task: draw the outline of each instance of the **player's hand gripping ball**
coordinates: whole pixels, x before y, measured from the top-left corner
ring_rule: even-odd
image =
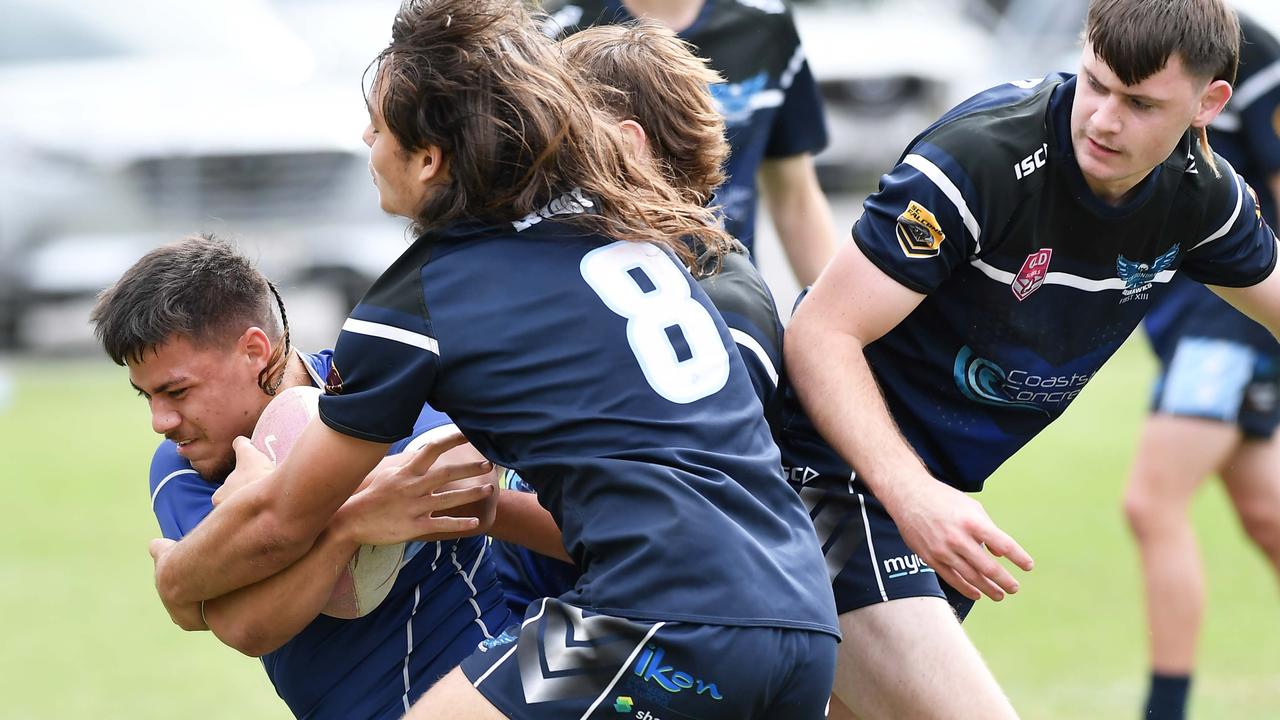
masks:
[[[331,595],[322,612],[332,618],[353,619],[367,615],[385,599],[395,582],[404,556],[405,543],[382,546],[363,545],[358,549],[337,581]],[[252,435],[252,444],[278,466],[285,459],[308,424],[318,413],[318,402],[321,392],[317,387],[299,386],[283,391],[269,403],[258,420]]]

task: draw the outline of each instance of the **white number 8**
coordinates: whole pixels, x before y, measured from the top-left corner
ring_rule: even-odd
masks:
[[[686,276],[666,253],[654,246],[638,242],[619,241],[589,252],[581,261],[580,271],[584,279],[611,311],[627,319],[627,335],[630,346],[648,383],[660,395],[673,403],[686,404],[714,394],[725,386],[730,372],[729,357],[714,320],[703,306],[692,298]],[[681,359],[667,331],[673,327],[678,329],[688,346],[689,357]],[[637,274],[642,275],[653,287],[644,289]]]

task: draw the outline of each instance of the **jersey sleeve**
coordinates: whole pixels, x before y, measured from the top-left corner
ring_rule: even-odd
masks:
[[[439,368],[439,347],[429,322],[421,285],[421,266],[403,257],[381,277],[344,323],[334,350],[333,371],[338,383],[329,383],[319,403],[320,418],[333,430],[358,439],[381,443],[393,443],[410,435],[434,384]]]
[[[923,144],[915,147],[889,174],[882,177],[879,190],[865,201],[863,214],[853,227],[854,240],[866,256],[885,273],[907,288],[923,294],[932,292],[979,251],[980,219],[971,208],[977,208],[976,195],[962,168],[937,146]]]
[[[213,510],[212,495],[218,486],[203,479],[191,465],[177,453],[176,446],[166,439],[157,449],[153,457],[150,470],[151,505],[164,537],[175,541],[181,539],[192,530]]]
[[[805,153],[816,154],[827,146],[828,136],[822,102],[818,86],[809,65],[789,10],[784,17],[783,41],[794,47],[791,57],[780,78],[780,90],[783,94],[783,101],[775,118],[765,150],[766,157],[774,158],[788,157]]]
[[[1223,158],[1215,157],[1221,176],[1211,189],[1211,210],[1206,214],[1207,225],[1202,232],[1203,238],[1187,252],[1181,268],[1189,277],[1205,284],[1229,287],[1247,287],[1259,283],[1273,271],[1277,257],[1276,237],[1263,219],[1253,191]]]
[[[434,409],[429,405],[423,405],[410,436],[399,441],[392,446],[387,454],[395,454],[419,449],[432,440],[456,428],[451,419],[443,413]]]

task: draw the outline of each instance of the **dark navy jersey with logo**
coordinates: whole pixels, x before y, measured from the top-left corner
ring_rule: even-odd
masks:
[[[1276,207],[1269,179],[1280,170],[1280,42],[1263,28],[1241,13],[1240,20],[1244,40],[1234,92],[1226,108],[1209,128],[1210,145],[1254,188],[1264,219],[1274,229],[1276,221]],[[1226,339],[1249,346],[1265,354],[1280,357],[1280,346],[1266,328],[1248,318],[1202,285],[1179,277],[1170,284],[1168,294],[1151,311],[1143,323],[1156,352],[1165,364],[1170,362],[1180,338],[1193,337]]]
[[[369,614],[349,621],[320,615],[291,640],[261,660],[272,683],[295,717],[312,719],[399,718],[416,699],[485,640],[500,633],[514,618],[507,612],[485,537],[474,537],[454,541],[407,544],[405,563],[385,600]],[[212,494],[221,484],[205,481],[177,451],[175,445],[166,439],[155,452],[150,475],[152,506],[165,538],[180,540],[213,510]],[[452,421],[428,406],[421,406],[411,435],[391,448],[392,453],[414,448]],[[327,350],[317,354],[301,354],[314,384],[321,387],[330,372],[331,353]]]
[[[1260,217],[1247,187],[1222,158],[1217,176],[1189,133],[1121,207],[1106,206],[1089,191],[1072,153],[1068,126],[1076,78],[1052,75],[1044,80],[1003,85],[970,98],[917,138],[867,202],[852,235],[865,255],[891,278],[927,297],[905,320],[866,349],[867,359],[903,434],[936,477],[960,489],[975,492],[1000,464],[1060,415],[1133,330],[1176,272],[1204,283],[1236,287],[1254,285],[1272,272],[1277,241]],[[846,478],[849,470],[795,408],[785,433],[788,465]]]
[[[790,11],[784,0],[706,0],[698,16],[690,26],[679,33],[725,80],[710,89],[724,118],[731,152],[725,171],[729,179],[717,192],[717,201],[722,204],[726,230],[750,249],[753,245],[757,199],[756,173],[763,160],[819,152],[827,146],[827,134],[819,90],[810,70]],[[627,22],[634,19],[619,0],[550,0],[542,4],[551,14],[550,33],[569,35],[591,25]]]
[[[483,455],[527,480],[562,530],[564,545],[584,576],[564,600],[585,609],[629,618],[801,628],[836,633],[834,608],[816,538],[798,499],[783,480],[780,459],[744,365],[724,322],[686,270],[666,251],[645,243],[612,242],[554,218],[588,211],[590,199],[570,195],[521,221],[494,227],[460,225],[419,238],[375,284],[344,325],[334,358],[344,380],[344,394],[321,398],[320,417],[339,433],[390,443],[410,430],[416,406],[427,402],[446,412]]]
[[[776,410],[774,399],[778,389],[778,370],[782,361],[782,328],[773,298],[764,280],[745,252],[733,252],[724,257],[718,272],[697,280],[723,318],[746,366],[756,392],[767,416]],[[495,540],[492,545],[495,563],[511,610],[521,613],[532,602],[543,597],[558,597],[574,587],[579,574],[575,566],[540,554],[519,545]],[[524,492],[536,491],[513,471],[503,473],[502,487]]]

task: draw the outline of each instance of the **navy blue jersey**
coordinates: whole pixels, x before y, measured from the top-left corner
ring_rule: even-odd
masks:
[[[1280,171],[1280,41],[1242,13],[1240,17],[1243,39],[1235,91],[1226,109],[1209,128],[1209,139],[1214,150],[1229,161],[1239,174],[1257,190],[1256,197],[1265,221],[1274,228],[1276,207],[1269,183],[1270,177]],[[1170,361],[1180,337],[1197,337],[1227,339],[1247,345],[1266,355],[1280,356],[1280,346],[1268,330],[1233,308],[1207,288],[1183,278],[1174,278],[1166,297],[1154,307],[1143,323],[1156,352],[1165,365]]]
[[[334,358],[343,378],[344,394],[320,398],[320,415],[334,430],[371,441],[392,442],[410,431],[415,404],[428,403],[447,412],[476,448],[496,464],[514,470],[532,486],[561,529],[566,550],[584,575],[565,601],[593,611],[630,618],[810,629],[836,633],[834,607],[816,539],[799,500],[783,481],[780,459],[744,365],[720,316],[688,273],[670,253],[649,244],[611,241],[555,219],[589,211],[592,201],[575,193],[518,222],[490,227],[462,224],[420,237],[374,285],[344,325]]]
[[[782,0],[706,0],[694,23],[679,33],[726,81],[709,88],[724,118],[731,151],[725,170],[728,180],[717,192],[717,201],[722,204],[726,230],[749,248],[753,247],[757,198],[757,172],[763,160],[819,152],[827,146],[827,134],[820,94],[809,67],[790,10]],[[549,28],[554,33],[570,34],[591,25],[626,22],[634,19],[619,0],[553,0],[543,4],[552,15]]]
[[[771,292],[746,253],[734,252],[723,257],[718,272],[701,278],[698,282],[723,318],[746,366],[756,393],[767,415],[776,410],[774,399],[778,389],[778,373],[782,360],[782,327]],[[494,559],[511,611],[522,613],[532,601],[545,597],[558,597],[574,587],[579,575],[575,566],[535,552],[517,544],[494,540],[492,546]],[[502,484],[505,489],[527,492],[536,491],[513,471],[503,472]]]
[[[1119,208],[1105,205],[1089,191],[1073,155],[1068,129],[1076,78],[1052,75],[1043,81],[1003,85],[968,100],[918,137],[866,203],[852,234],[864,254],[890,277],[927,297],[907,318],[864,351],[892,415],[910,444],[936,477],[962,490],[976,491],[999,465],[1061,414],[1131,332],[1177,271],[1203,283],[1240,287],[1259,283],[1275,266],[1276,242],[1245,186],[1224,159],[1216,160],[1222,174],[1215,174],[1190,132]],[[788,416],[788,465],[847,479],[849,469],[813,430],[796,405]]]
[[[481,641],[498,634],[514,619],[506,609],[485,537],[473,537],[455,541],[407,544],[405,562],[389,595],[375,610],[360,619],[342,620],[320,615],[285,645],[261,659],[269,678],[294,715],[301,718],[344,720],[351,718],[398,718],[438,679],[468,656]],[[156,449],[151,468],[152,507],[165,537],[179,541],[213,510],[212,494],[221,484],[206,481],[177,453],[175,444],[166,440]],[[412,434],[392,448],[393,453],[419,444],[435,431],[451,423],[446,416],[425,405],[414,423]],[[303,356],[315,385],[322,386],[330,371],[330,350]]]

